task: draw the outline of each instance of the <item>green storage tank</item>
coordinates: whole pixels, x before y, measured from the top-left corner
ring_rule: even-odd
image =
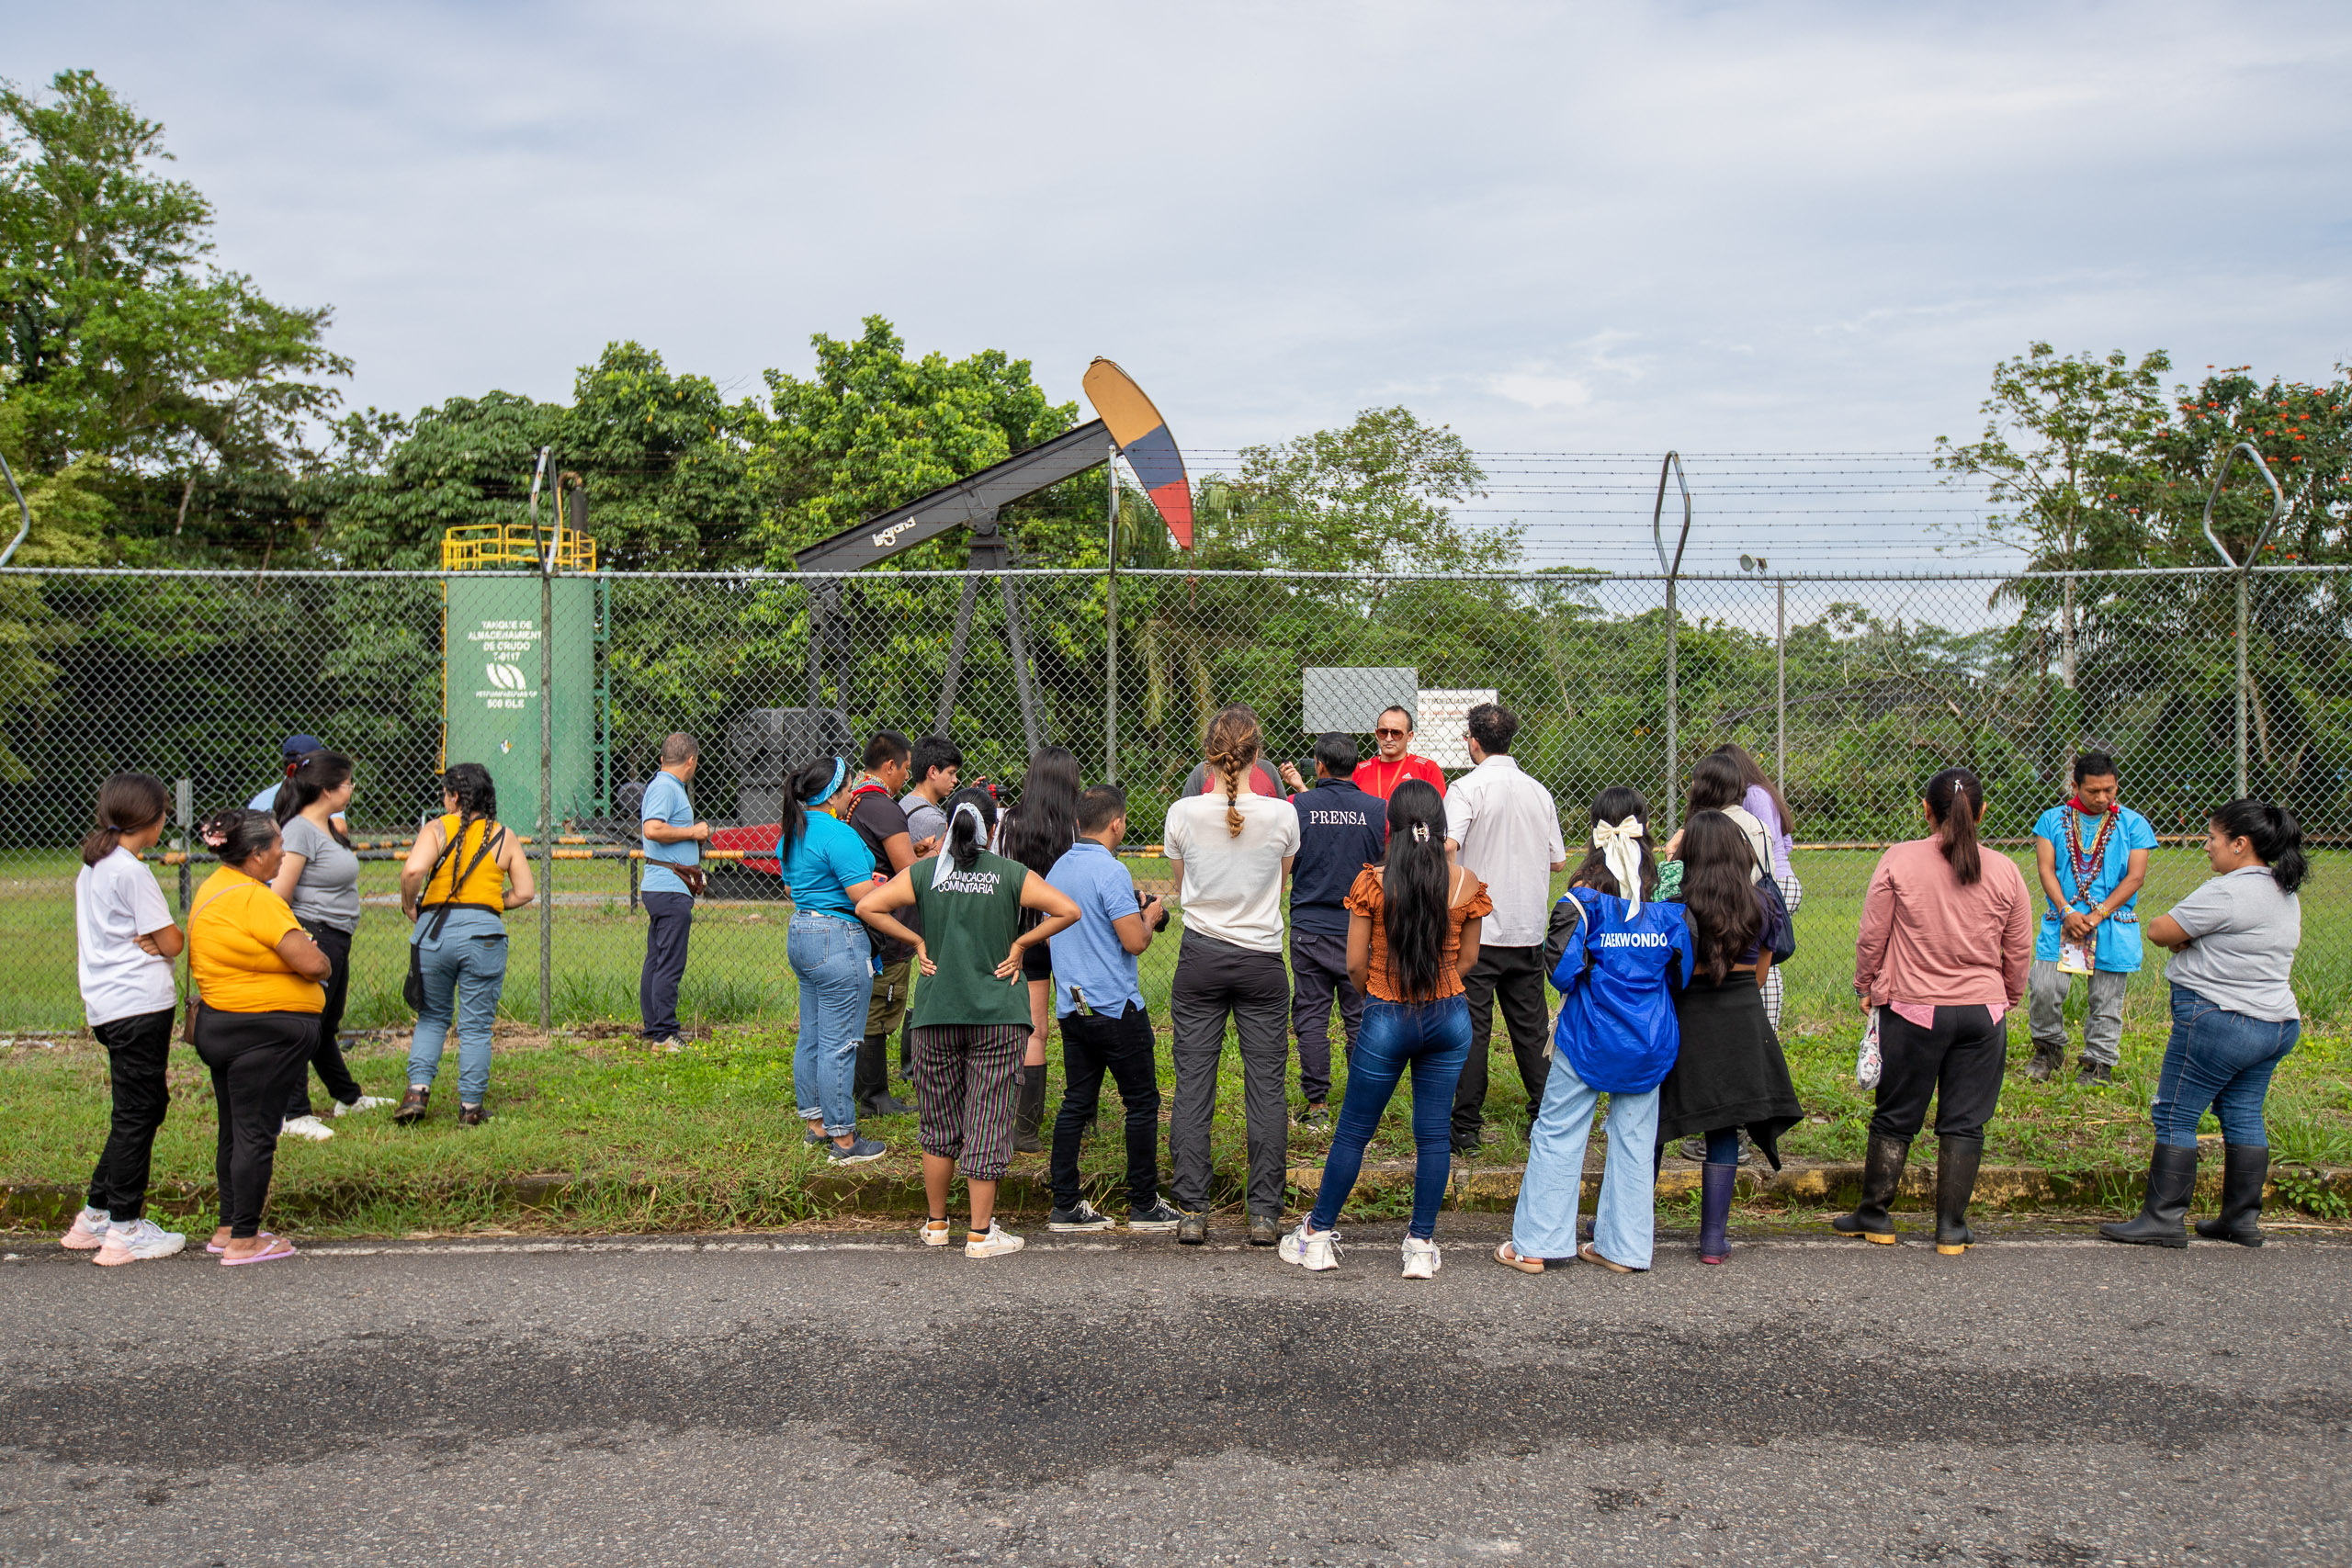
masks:
[[[537,824],[540,771],[541,587],[536,578],[452,575],[445,580],[443,766],[472,761],[487,764],[496,785],[500,818],[518,831],[529,834]],[[559,825],[603,814],[598,767],[601,708],[596,685],[597,585],[592,579],[559,577],[553,582],[551,819]]]

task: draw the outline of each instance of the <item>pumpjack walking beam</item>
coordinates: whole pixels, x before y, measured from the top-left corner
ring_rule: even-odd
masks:
[[[951,721],[980,581],[994,574],[1003,599],[1010,647],[1026,745],[1033,753],[1045,740],[1042,716],[1034,684],[1023,606],[1014,581],[1005,574],[1012,562],[1010,542],[1000,529],[998,513],[1007,504],[1107,462],[1117,449],[1103,422],[1095,420],[799,551],[793,564],[801,572],[843,573],[876,565],[960,527],[973,535],[938,712],[937,733],[946,733]],[[841,655],[835,672],[841,707],[850,705],[844,684],[849,652],[846,622],[840,613],[841,583],[835,578],[817,586],[811,595],[808,670],[811,705],[821,705],[828,648]]]

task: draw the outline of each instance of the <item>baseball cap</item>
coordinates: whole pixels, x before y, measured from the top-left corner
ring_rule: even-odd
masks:
[[[291,761],[311,753],[325,750],[323,743],[312,736],[299,733],[288,736],[282,746],[282,755],[285,760]]]

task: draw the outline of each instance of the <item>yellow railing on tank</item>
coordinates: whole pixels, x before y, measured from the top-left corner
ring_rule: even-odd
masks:
[[[442,569],[447,571],[496,568],[537,568],[545,536],[527,524],[489,525],[453,527],[446,532],[442,547]],[[559,529],[555,539],[557,570],[569,572],[594,571],[598,567],[594,539],[578,530]]]

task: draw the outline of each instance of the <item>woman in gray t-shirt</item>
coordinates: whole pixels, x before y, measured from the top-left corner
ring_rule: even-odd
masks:
[[[2108,1239],[2181,1248],[2188,1244],[2182,1224],[2193,1191],[2198,1166],[2197,1126],[2209,1105],[2222,1123],[2225,1158],[2220,1216],[2196,1224],[2198,1235],[2256,1247],[2263,1239],[2257,1222],[2269,1160],[2263,1107],[2272,1073],[2298,1042],[2300,1022],[2290,975],[2301,933],[2298,891],[2307,869],[2299,827],[2286,810],[2261,801],[2241,798],[2213,812],[2204,847],[2214,876],[2147,926],[2147,938],[2175,953],[2166,967],[2174,1021],[2152,1111],[2155,1141],[2142,1213],[2131,1221],[2101,1225]]]
[[[351,947],[361,912],[358,860],[338,819],[353,794],[352,762],[341,754],[321,750],[301,758],[276,800],[285,854],[272,886],[332,964],[312,1063],[334,1099],[335,1117],[393,1104],[390,1098],[366,1096],[342,1057],[337,1039],[347,996]],[[322,1141],[334,1134],[311,1110],[307,1072],[293,1087],[284,1114],[282,1134]]]

